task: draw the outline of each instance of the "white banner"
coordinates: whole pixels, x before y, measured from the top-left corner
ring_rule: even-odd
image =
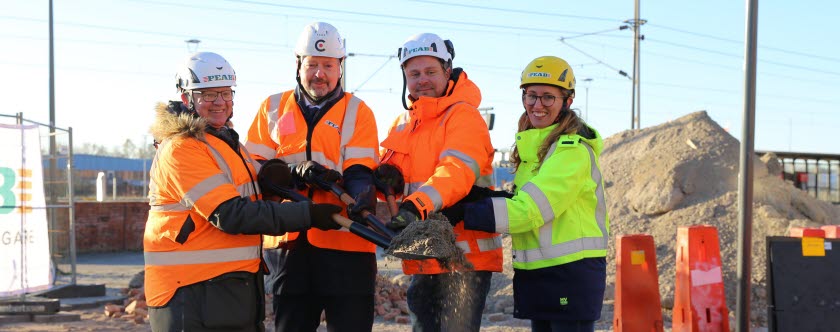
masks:
[[[0,189],[0,272],[0,296],[16,295],[48,288],[52,279],[50,261],[49,244],[39,130],[38,125],[8,125],[0,124]]]

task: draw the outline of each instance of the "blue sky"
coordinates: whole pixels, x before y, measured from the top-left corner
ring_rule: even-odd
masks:
[[[493,107],[497,123],[491,135],[495,148],[509,148],[522,110],[518,86],[520,70],[533,58],[544,55],[560,56],[572,64],[579,82],[575,107],[588,112],[587,121],[606,137],[630,128],[631,82],[613,69],[632,73],[632,31],[617,29],[633,15],[633,1],[372,1],[77,0],[54,2],[56,118],[58,127],[73,127],[75,144],[117,145],[128,139],[142,143],[153,120],[154,103],[176,98],[173,73],[191,49],[184,40],[199,39],[198,50],[218,52],[231,62],[239,79],[234,109],[234,124],[243,137],[264,97],[295,87],[293,47],[303,25],[319,20],[334,24],[346,40],[348,52],[359,54],[347,59],[347,91],[354,91],[375,111],[381,141],[394,118],[401,112],[402,81],[397,59],[388,59],[409,35],[430,31],[455,42],[455,65],[463,68],[483,91],[482,107]],[[646,39],[641,44],[641,127],[650,127],[698,110],[706,110],[712,118],[740,139],[743,107],[745,3],[740,1],[654,1],[641,1],[641,17],[649,22],[641,30]],[[810,1],[805,4],[786,1],[765,1],[759,6],[758,66],[755,149],[762,150],[839,153],[835,143],[839,141],[840,61],[835,23],[840,5],[831,1]],[[24,113],[25,118],[45,123],[49,121],[48,86],[48,0],[0,0],[0,72],[0,87],[4,100],[2,114]]]

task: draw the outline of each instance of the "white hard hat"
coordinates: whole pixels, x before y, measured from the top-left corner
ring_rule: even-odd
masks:
[[[321,56],[341,59],[346,56],[345,49],[340,35],[335,27],[327,23],[321,22],[315,22],[306,26],[303,30],[299,38],[296,46],[294,50],[295,55],[300,56]]]
[[[451,42],[443,39],[437,35],[432,33],[422,33],[413,36],[406,40],[403,45],[398,51],[398,57],[402,66],[408,60],[417,56],[431,56],[436,57],[448,63],[454,58],[454,48]]]
[[[191,90],[204,88],[236,86],[236,77],[235,72],[231,65],[221,56],[215,53],[209,52],[198,52],[187,57],[186,61],[176,75],[177,80],[176,85],[179,91]]]

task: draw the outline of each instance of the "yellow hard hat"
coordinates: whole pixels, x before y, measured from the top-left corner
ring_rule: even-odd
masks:
[[[570,90],[575,90],[575,77],[572,69],[566,61],[558,57],[550,56],[542,56],[533,60],[526,66],[521,75],[521,83],[520,88],[524,88],[526,85],[535,84],[542,84],[551,85]]]

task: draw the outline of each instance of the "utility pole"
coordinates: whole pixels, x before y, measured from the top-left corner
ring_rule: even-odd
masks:
[[[757,54],[758,6],[758,0],[746,0],[746,21],[744,51],[744,105],[742,127],[742,136],[740,152],[738,198],[739,217],[738,248],[737,256],[738,260],[736,275],[738,282],[738,287],[736,293],[736,323],[735,332],[749,332],[750,312],[752,240],[753,208],[753,178],[754,142],[756,90]]]
[[[345,56],[345,58],[341,60],[340,65],[341,75],[340,82],[339,82],[342,89],[342,90],[346,91],[346,63],[347,57]],[[342,43],[345,49],[345,53],[346,55],[346,38],[344,38],[343,40],[342,38]]]
[[[187,45],[187,50],[190,54],[194,53],[198,50],[199,44],[201,41],[197,39],[191,39],[187,40],[184,41]]]
[[[588,93],[589,86],[591,81],[593,81],[593,78],[586,78],[581,81],[586,82],[585,91],[585,103],[586,101],[585,109],[584,122],[588,122],[588,108],[589,104]]]
[[[57,205],[57,190],[55,190],[55,184],[58,178],[57,163],[56,125],[55,116],[55,96],[54,41],[53,14],[53,1],[49,0],[49,43],[49,84],[48,91],[49,97],[49,129],[50,133],[49,140],[49,173],[48,179],[45,184],[47,189],[48,206]],[[56,214],[53,209],[48,209],[49,229],[53,230],[57,229],[57,223]],[[51,253],[57,253],[58,249],[54,242],[50,240],[51,248]],[[73,186],[68,183],[68,186]],[[73,278],[76,278],[74,273]]]
[[[635,0],[634,20],[624,21],[632,25],[634,33],[634,46],[633,50],[634,54],[633,67],[633,86],[631,106],[631,129],[640,129],[640,54],[639,50],[640,46],[640,40],[644,39],[644,36],[640,32],[640,27],[647,22],[639,18],[640,6],[640,0]]]

